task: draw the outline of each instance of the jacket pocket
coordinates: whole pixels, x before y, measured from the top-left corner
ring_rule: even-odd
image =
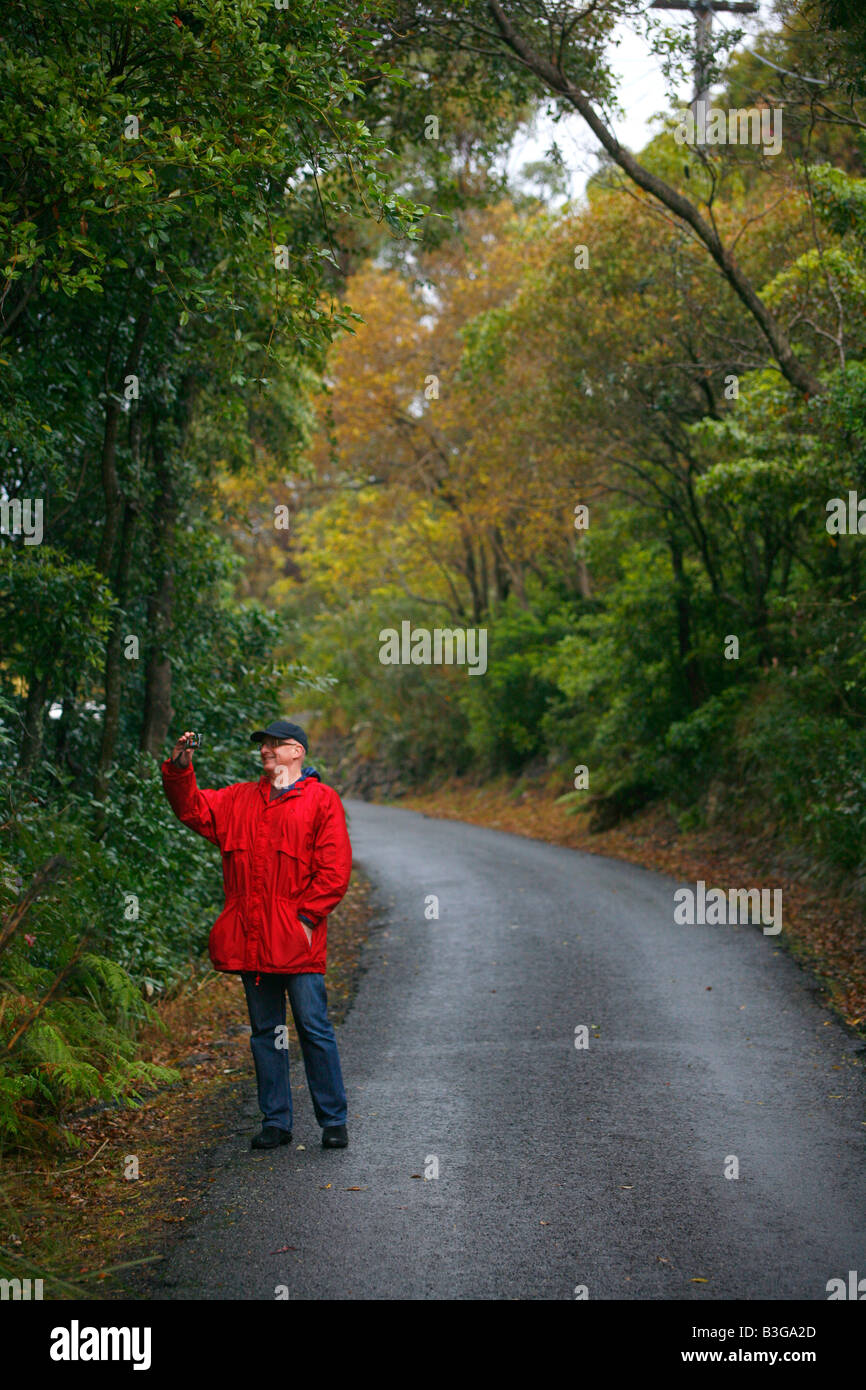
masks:
[[[285,898],[296,898],[304,891],[311,877],[312,865],[312,839],[303,827],[293,825],[282,828],[275,844],[276,854],[275,891],[277,896]]]
[[[293,903],[279,896],[274,899],[267,929],[263,936],[263,951],[262,960],[269,969],[280,972],[290,972],[305,968],[314,954],[315,946],[315,937],[310,941]]]
[[[224,891],[226,898],[245,895],[249,880],[249,851],[243,838],[238,833],[227,837],[222,846]]]

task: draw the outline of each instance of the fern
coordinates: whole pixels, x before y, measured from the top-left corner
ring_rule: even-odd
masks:
[[[176,826],[160,791],[158,768],[147,762],[128,776],[121,770],[115,780],[105,836],[93,839],[93,806],[65,787],[62,807],[55,803],[49,810],[21,784],[10,782],[3,794],[3,818],[12,831],[0,854],[0,1144],[28,1148],[45,1148],[46,1136],[61,1147],[79,1146],[74,1132],[63,1126],[70,1115],[92,1103],[139,1105],[144,1092],[180,1080],[178,1071],[146,1062],[139,1055],[143,1026],[166,1028],[157,1008],[143,996],[143,981],[159,999],[183,979],[206,939],[200,924],[209,916],[214,880],[211,852],[206,846],[197,854],[178,842]],[[128,922],[124,912],[125,893],[134,890],[142,905],[141,918]],[[176,896],[179,885],[190,927],[178,922]],[[0,763],[3,755],[3,699],[0,691]],[[46,865],[63,865],[49,875]]]

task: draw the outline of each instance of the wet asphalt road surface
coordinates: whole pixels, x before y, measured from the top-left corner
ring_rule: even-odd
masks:
[[[808,977],[759,926],[675,925],[674,879],[621,862],[409,811],[346,801],[355,860],[374,882],[383,921],[368,941],[359,991],[338,1039],[348,1098],[350,1148],[323,1152],[301,1066],[293,1065],[294,1144],[259,1155],[247,1147],[260,1122],[252,1071],[234,1136],[201,1156],[213,1175],[205,1212],[190,1218],[151,1295],[168,1299],[574,1299],[583,1287],[591,1300],[827,1299],[826,1281],[866,1266],[866,1051],[821,1006]],[[438,897],[438,919],[424,917],[433,894]]]

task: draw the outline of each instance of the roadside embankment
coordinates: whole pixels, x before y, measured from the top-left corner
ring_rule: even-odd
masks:
[[[158,1023],[141,1036],[141,1057],[179,1070],[183,1080],[144,1097],[138,1108],[96,1107],[66,1121],[80,1141],[79,1155],[57,1166],[56,1157],[25,1154],[4,1156],[1,1196],[4,1223],[0,1251],[4,1275],[43,1280],[43,1299],[141,1297],[149,1265],[164,1258],[165,1250],[206,1195],[210,1180],[203,1158],[208,1148],[239,1128],[240,1092],[254,1084],[247,1012],[240,978],[215,972],[205,960],[158,1005]],[[355,870],[346,896],[329,918],[327,983],[330,1016],[338,1026],[346,1016],[358,983],[360,953],[373,921],[369,883]],[[300,1051],[289,1011],[289,1055],[294,1077],[303,1077]]]

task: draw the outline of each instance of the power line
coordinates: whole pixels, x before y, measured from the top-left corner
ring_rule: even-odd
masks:
[[[829,78],[818,79],[792,72],[774,63],[753,49],[748,49],[750,56],[765,64],[781,74],[790,76],[798,80],[821,86],[829,86]],[[723,28],[730,35],[731,31],[720,16],[720,22]]]

